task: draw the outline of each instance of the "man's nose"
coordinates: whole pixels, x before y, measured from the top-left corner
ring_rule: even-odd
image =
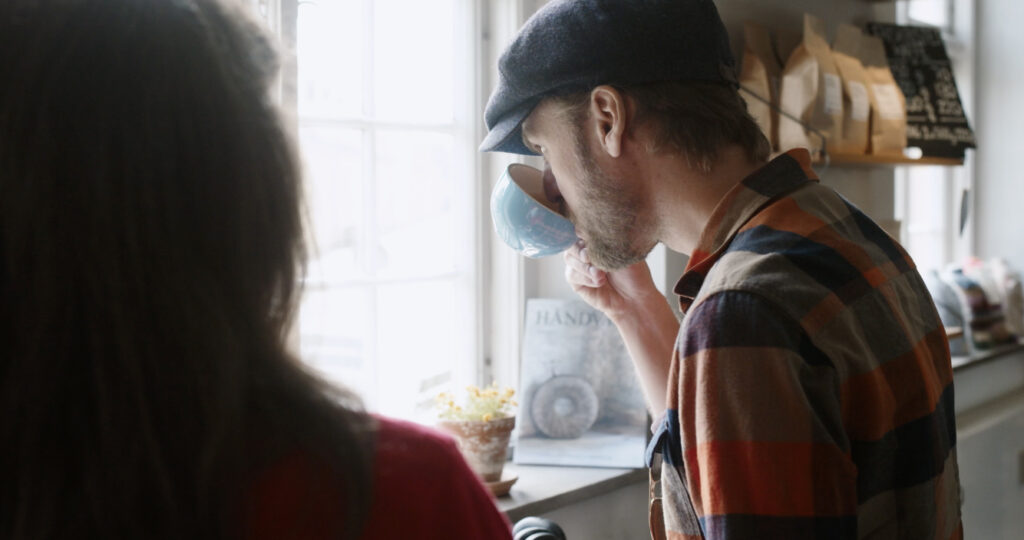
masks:
[[[545,163],[543,175],[543,182],[544,192],[547,199],[552,202],[560,205],[563,201],[563,198],[559,189],[554,175],[549,164]]]

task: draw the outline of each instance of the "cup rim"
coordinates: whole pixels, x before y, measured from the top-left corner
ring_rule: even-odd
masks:
[[[513,169],[524,168],[529,170],[538,172],[543,176],[543,171],[527,164],[519,163],[511,163],[506,169],[506,173],[509,177],[509,181],[516,185],[517,188],[531,199],[538,203],[544,210],[570,223],[572,223],[568,216],[557,211],[546,203],[554,204],[549,201],[544,200],[540,200],[523,187],[516,179],[513,174]]]

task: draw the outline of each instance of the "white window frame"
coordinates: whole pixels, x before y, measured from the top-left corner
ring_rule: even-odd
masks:
[[[481,371],[481,383],[496,381],[501,385],[518,386],[521,348],[525,312],[524,261],[519,254],[510,249],[499,240],[490,225],[489,202],[491,190],[505,167],[514,162],[527,162],[537,166],[539,159],[523,158],[501,153],[484,153],[481,157],[480,169],[485,189],[478,201],[478,206],[484,210],[487,233],[481,254],[485,257],[483,272],[485,279],[482,284],[485,301],[485,319],[481,328],[484,335],[485,359]],[[525,21],[538,8],[538,2],[529,0],[485,0],[481,22],[483,43],[479,67],[480,83],[480,128],[478,140],[482,140],[486,132],[482,117],[487,98],[498,80],[497,63],[501,53]]]

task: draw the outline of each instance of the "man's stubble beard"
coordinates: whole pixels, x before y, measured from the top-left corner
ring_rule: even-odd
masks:
[[[577,210],[569,209],[570,218],[586,238],[586,246],[591,262],[601,270],[614,270],[624,268],[644,260],[656,243],[650,239],[651,219],[641,214],[643,207],[643,195],[625,178],[614,179],[598,166],[582,139],[582,133],[578,133],[576,139],[576,153],[583,175],[579,184],[580,198]]]

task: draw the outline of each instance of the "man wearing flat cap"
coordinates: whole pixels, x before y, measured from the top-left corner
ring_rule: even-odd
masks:
[[[548,3],[526,23],[499,61],[500,78],[485,111],[488,134],[480,149],[544,156],[546,195],[566,209],[582,241],[565,252],[567,280],[582,298],[611,317],[627,344],[656,422],[647,457],[652,470],[651,530],[654,538],[769,539],[958,538],[962,536],[950,357],[944,330],[928,293],[908,254],[857,208],[817,181],[807,150],[797,148],[769,160],[770,147],[739,97],[727,35],[711,0],[556,0]],[[653,282],[643,259],[658,242],[691,258],[675,289],[684,317],[680,324]]]

